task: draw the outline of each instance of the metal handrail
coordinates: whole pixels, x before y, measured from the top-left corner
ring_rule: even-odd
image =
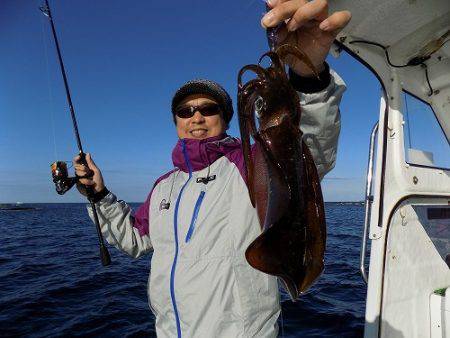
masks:
[[[370,220],[370,214],[371,206],[373,199],[373,195],[371,194],[372,188],[373,176],[374,152],[375,144],[374,140],[376,135],[378,131],[378,121],[372,129],[369,148],[369,154],[367,171],[366,178],[365,204],[365,214],[364,227],[361,246],[360,261],[360,271],[363,279],[367,284],[368,280],[367,273],[365,268],[366,246],[368,229]]]

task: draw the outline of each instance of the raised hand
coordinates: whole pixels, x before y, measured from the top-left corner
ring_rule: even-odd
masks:
[[[339,32],[347,25],[351,18],[351,13],[345,10],[336,12],[329,15],[328,10],[328,4],[326,0],[314,0],[310,1],[302,0],[271,0],[267,3],[271,9],[262,19],[261,23],[264,28],[275,27],[281,23],[284,25],[277,31],[278,37],[278,45],[289,43],[298,46],[310,59],[319,73],[323,69],[325,59],[335,38]],[[293,71],[302,76],[312,76],[312,71],[303,63],[292,57],[287,56],[285,61]]]

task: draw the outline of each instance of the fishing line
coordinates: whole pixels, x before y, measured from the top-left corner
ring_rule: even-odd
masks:
[[[56,140],[55,126],[54,115],[54,104],[53,93],[51,87],[51,83],[49,65],[48,46],[45,38],[44,23],[43,19],[45,18],[41,17],[41,31],[44,48],[45,59],[46,63],[47,77],[47,86],[49,94],[50,112],[53,139],[54,157],[55,161],[58,157],[57,153]]]

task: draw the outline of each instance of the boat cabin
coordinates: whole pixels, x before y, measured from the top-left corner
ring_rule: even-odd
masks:
[[[370,136],[370,143],[366,190],[366,214],[363,235],[361,257],[361,273],[367,284],[367,295],[365,319],[365,337],[441,338],[450,336],[450,44],[450,0],[349,1],[337,0],[330,2],[330,11],[349,9],[352,13],[352,21],[337,37],[333,53],[347,52],[371,70],[378,79],[382,88],[379,111],[379,119]]]

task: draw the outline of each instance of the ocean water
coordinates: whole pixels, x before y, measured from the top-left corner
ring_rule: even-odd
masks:
[[[155,337],[154,318],[147,304],[146,285],[149,271],[150,255],[135,260],[110,247],[113,264],[106,268],[102,267],[98,257],[98,249],[95,228],[88,217],[84,204],[38,204],[38,210],[18,211],[0,211],[0,337],[64,337],[68,336],[125,337]],[[282,312],[280,336],[289,337],[361,337],[363,333],[366,289],[358,271],[360,241],[364,216],[363,206],[326,203],[328,233],[325,271],[315,285],[296,304],[289,301],[286,295],[282,293]]]

